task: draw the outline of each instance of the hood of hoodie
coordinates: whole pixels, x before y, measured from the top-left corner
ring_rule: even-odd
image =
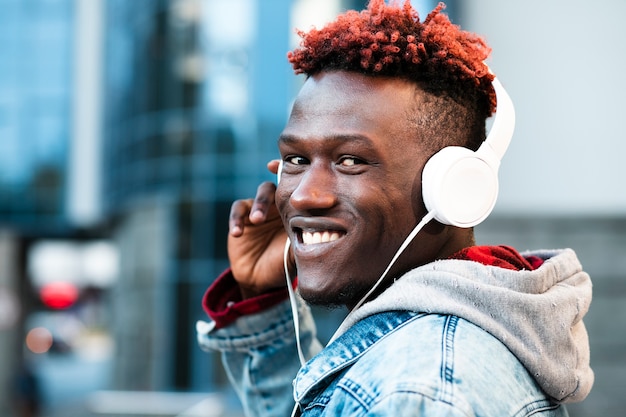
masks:
[[[589,365],[589,345],[587,332],[582,320],[589,308],[592,295],[592,285],[588,274],[584,272],[575,252],[570,249],[524,252],[523,256],[537,256],[545,260],[538,269],[515,271],[464,260],[440,260],[412,270],[397,280],[379,296],[348,315],[335,335],[341,334],[359,320],[382,311],[406,310],[459,316],[479,326],[497,338],[513,352],[546,393],[558,402],[581,402],[590,392],[595,377]]]

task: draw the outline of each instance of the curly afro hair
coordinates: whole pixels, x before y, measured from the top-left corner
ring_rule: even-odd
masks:
[[[440,99],[430,103],[421,103],[431,106],[430,121],[414,120],[421,127],[437,134],[457,134],[466,146],[476,149],[484,139],[485,133],[484,121],[494,112],[496,104],[495,93],[491,84],[493,77],[484,61],[492,51],[480,36],[460,29],[442,11],[446,6],[441,2],[421,23],[417,12],[408,0],[402,5],[397,1],[371,0],[366,10],[359,12],[352,10],[345,12],[334,21],[319,29],[314,28],[307,32],[297,31],[302,40],[299,48],[289,52],[287,56],[296,74],[313,75],[323,71],[336,70],[352,71],[374,76],[399,77],[415,83],[423,90]],[[439,142],[436,146],[445,146],[448,144]]]

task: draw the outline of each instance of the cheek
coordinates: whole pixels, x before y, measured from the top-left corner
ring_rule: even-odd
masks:
[[[422,213],[423,201],[421,193],[421,178],[412,178],[398,184],[382,193],[379,192],[380,200],[384,199],[386,204],[385,210],[393,216],[403,216],[410,220],[417,217]]]
[[[289,191],[284,183],[279,183],[275,192],[275,203],[280,215],[284,223],[286,214],[289,201],[292,191],[290,188]]]
[[[289,223],[287,219],[289,215],[289,199],[293,190],[284,182],[280,182],[276,188],[276,192],[274,194],[274,203],[278,211],[279,216],[283,223],[283,226],[289,235]],[[293,239],[293,236],[290,237]]]
[[[398,200],[387,199],[388,195],[379,195],[379,200],[376,204],[363,205],[358,208],[361,219],[360,225],[368,243],[375,250],[385,252],[389,249],[395,248],[398,239],[402,239],[406,232],[407,227],[412,223],[413,214],[408,209],[410,206],[406,200],[402,202]]]
[[[397,213],[401,211],[410,219],[420,221],[426,214],[426,210],[423,198],[422,189],[422,170],[423,166],[419,165],[398,175],[399,180],[395,182],[394,187],[395,193],[389,195],[389,199],[393,199],[392,205]]]
[[[423,169],[431,154],[421,149],[416,149],[413,147],[408,147],[406,151],[401,154],[396,155],[395,159],[399,161],[396,168],[393,172],[390,179],[393,183],[394,188],[398,194],[395,198],[400,202],[409,206],[412,215],[417,219],[421,219],[426,213],[422,191],[422,175]]]

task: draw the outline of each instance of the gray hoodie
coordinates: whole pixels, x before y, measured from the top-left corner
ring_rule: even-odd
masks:
[[[350,314],[338,330],[337,336],[363,318],[379,312],[394,310],[408,310],[459,316],[483,328],[507,346],[525,366],[546,393],[561,403],[582,401],[590,391],[595,377],[590,367],[588,336],[582,319],[590,307],[593,286],[572,249],[559,250],[546,250],[522,253],[523,256],[534,255],[546,260],[538,269],[517,271],[484,265],[474,261],[442,260],[411,270],[379,296]]]

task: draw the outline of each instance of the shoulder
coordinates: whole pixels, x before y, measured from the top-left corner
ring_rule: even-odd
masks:
[[[526,415],[522,410],[537,407],[554,407],[536,385],[533,379],[513,354],[495,338],[485,331],[467,321],[454,316],[442,315],[421,315],[380,340],[356,362],[337,382],[338,387],[361,403],[373,408],[394,406],[436,410],[446,410],[447,415],[472,415],[480,410],[487,415]],[[498,402],[499,398],[507,402]]]

